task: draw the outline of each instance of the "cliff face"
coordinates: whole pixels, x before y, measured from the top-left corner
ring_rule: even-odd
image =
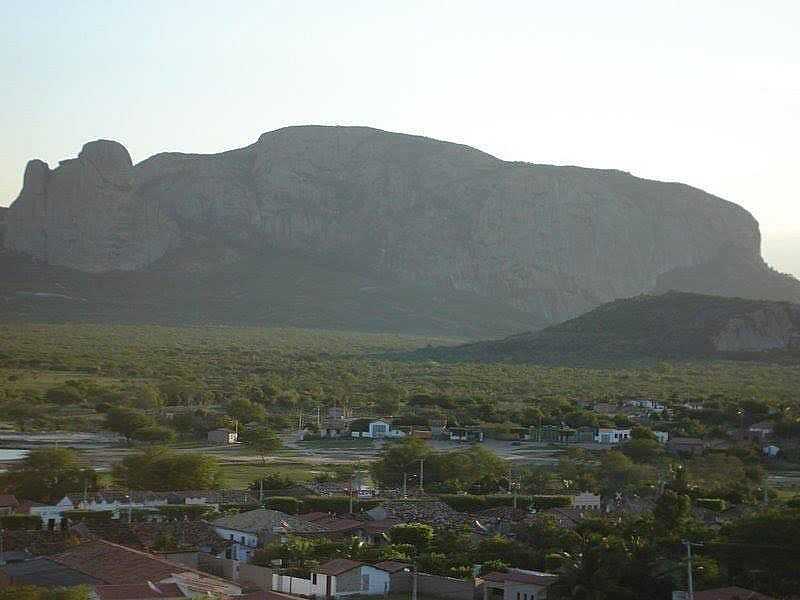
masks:
[[[228,246],[235,255],[247,248],[284,250],[341,269],[381,279],[428,284],[494,299],[548,322],[560,321],[606,301],[654,289],[660,275],[713,262],[730,247],[762,267],[758,226],[750,214],[735,205],[685,185],[642,180],[622,172],[504,162],[470,147],[364,128],[311,126],[288,128],[265,134],[250,147],[214,155],[158,154],[133,167],[126,149],[112,141],[87,143],[77,159],[64,161],[53,171],[40,161],[29,162],[22,192],[10,209],[6,247],[50,263],[86,271],[139,270],[169,258],[182,248],[211,241]]]

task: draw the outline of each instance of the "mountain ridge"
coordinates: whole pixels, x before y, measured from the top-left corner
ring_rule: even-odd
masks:
[[[327,268],[399,286],[419,285],[480,298],[528,315],[531,327],[562,321],[610,300],[656,289],[662,276],[723,260],[733,274],[741,261],[770,284],[752,289],[732,275],[716,286],[746,297],[768,289],[773,299],[800,300],[800,282],[779,277],[760,258],[760,232],[754,217],[740,206],[684,184],[650,181],[617,170],[504,161],[469,146],[363,127],[297,126],[264,133],[252,145],[215,154],[160,153],[134,164],[123,145],[106,139],[86,143],[77,158],[63,160],[54,170],[38,159],[28,163],[22,192],[7,212],[5,249],[45,263],[91,273],[145,272],[196,247],[225,246],[224,262],[204,265],[189,259],[193,269],[214,269],[275,251]]]

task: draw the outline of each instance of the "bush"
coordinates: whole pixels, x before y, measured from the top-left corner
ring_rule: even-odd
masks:
[[[107,511],[75,510],[70,510],[63,513],[66,518],[73,524],[81,522],[85,522],[91,524],[98,524],[107,523],[111,521],[113,517],[113,511]]]
[[[202,505],[168,505],[159,507],[159,513],[169,520],[174,521],[196,521],[201,519],[211,512],[213,512],[213,508]]]
[[[728,506],[726,500],[719,498],[698,498],[694,501],[698,506],[717,512],[722,512],[726,510]]]
[[[10,515],[0,516],[0,529],[19,530],[37,530],[42,528],[42,522],[41,518],[35,515],[15,515]]]
[[[316,497],[308,497],[304,498],[304,502],[305,508],[310,512],[316,511],[325,512],[331,512],[339,514],[347,514],[350,510],[350,506],[351,498],[347,496],[318,496]],[[354,512],[358,510],[360,506],[358,498],[352,498]]]
[[[303,502],[297,498],[291,497],[272,496],[266,500],[265,507],[269,509],[280,511],[291,514],[295,514],[299,513]]]

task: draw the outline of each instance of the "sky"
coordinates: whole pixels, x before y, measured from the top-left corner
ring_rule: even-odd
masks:
[[[774,268],[800,276],[800,0],[603,0],[446,2],[406,0],[253,1],[105,0],[2,0],[0,14],[0,205],[9,205],[19,193],[26,161],[39,157],[54,167],[60,160],[76,156],[84,142],[102,137],[123,142],[136,163],[160,151],[217,152],[250,144],[266,131],[297,124],[363,125],[468,144],[507,160],[621,169],[646,178],[687,183],[744,206],[761,222],[764,257]]]

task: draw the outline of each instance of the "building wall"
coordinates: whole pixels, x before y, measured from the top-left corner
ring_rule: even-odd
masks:
[[[468,600],[474,597],[475,591],[475,580],[465,580],[428,574],[418,573],[418,593],[422,596],[428,596],[440,598],[447,600]],[[411,591],[413,574],[401,572],[390,576],[390,592],[395,593],[406,593]]]

